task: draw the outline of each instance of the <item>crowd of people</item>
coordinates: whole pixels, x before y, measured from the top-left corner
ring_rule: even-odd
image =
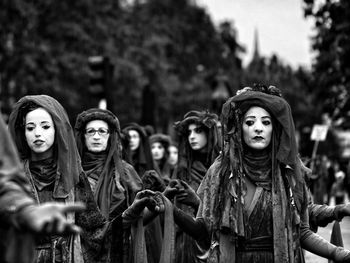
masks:
[[[56,99],[46,95],[25,96],[16,103],[10,116],[7,131],[4,123],[0,121],[1,160],[0,165],[0,193],[2,232],[5,238],[1,241],[2,262],[72,263],[83,262],[144,263],[239,262],[305,262],[303,249],[337,262],[350,262],[350,251],[332,244],[315,233],[318,227],[350,215],[350,206],[337,194],[337,206],[331,206],[314,202],[306,182],[312,173],[301,161],[296,144],[295,129],[290,107],[278,88],[259,85],[242,89],[224,103],[220,117],[206,110],[201,111],[191,110],[182,119],[174,123],[176,138],[136,123],[120,124],[116,115],[108,110],[95,108],[87,109],[79,114],[74,125],[70,124],[66,111]],[[335,185],[330,191],[338,191]]]

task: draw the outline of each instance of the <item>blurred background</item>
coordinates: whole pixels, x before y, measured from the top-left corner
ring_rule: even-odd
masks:
[[[347,170],[350,153],[350,104],[349,100],[350,54],[350,1],[284,0],[127,0],[78,0],[72,1],[36,0],[1,0],[0,8],[0,106],[6,120],[14,104],[20,97],[30,94],[45,94],[55,97],[66,109],[73,124],[79,112],[91,107],[102,107],[110,109],[117,115],[122,125],[128,122],[137,122],[143,125],[151,125],[159,132],[171,133],[173,122],[182,118],[185,113],[192,109],[206,109],[219,113],[223,102],[240,88],[258,83],[275,86],[281,89],[286,99],[291,105],[297,130],[300,152],[306,162],[324,155],[330,160],[339,161],[343,170]],[[311,137],[315,124],[322,125],[324,134]]]

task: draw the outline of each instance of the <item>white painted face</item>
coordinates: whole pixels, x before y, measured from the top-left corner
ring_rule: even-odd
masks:
[[[178,148],[176,146],[172,145],[170,147],[169,145],[168,151],[169,149],[169,154],[168,161],[170,165],[176,165],[178,161]]]
[[[88,151],[98,153],[106,150],[108,145],[108,140],[110,135],[109,132],[109,128],[107,122],[106,122],[102,120],[93,120],[89,122],[88,122],[85,129],[85,143],[88,150]]]
[[[153,159],[157,161],[162,160],[160,159],[164,158],[165,154],[165,149],[161,143],[159,142],[155,142],[153,143],[152,143],[151,147],[151,151]]]
[[[28,112],[25,118],[25,137],[28,145],[31,151],[31,156],[33,160],[39,160],[47,158],[53,155],[53,146],[55,139],[55,129],[53,121],[51,115],[43,108],[38,108],[34,110],[29,112]]]
[[[190,124],[188,127],[188,140],[192,150],[197,151],[204,149],[207,144],[207,136],[205,132],[199,125],[195,124]]]
[[[273,126],[272,125],[272,120],[270,114],[266,110],[262,108],[257,106],[252,106],[246,113],[243,120],[243,126],[242,124],[244,142],[250,147],[257,150],[261,150],[266,148],[270,143],[272,135]]]
[[[140,144],[140,137],[139,133],[135,130],[130,130],[128,131],[129,137],[130,138],[129,145],[131,150],[134,151],[138,149]]]

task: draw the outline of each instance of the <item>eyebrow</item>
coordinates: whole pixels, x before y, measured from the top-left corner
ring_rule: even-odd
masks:
[[[252,116],[250,115],[249,117],[249,115],[245,117],[245,119],[252,118],[254,118],[255,120],[256,116]],[[263,116],[260,118],[266,118],[271,119],[271,117],[269,116]]]
[[[46,124],[46,123],[50,124],[53,122],[47,121],[43,121],[39,123],[42,124]],[[26,124],[26,125],[31,124],[36,124],[32,121],[27,123]]]

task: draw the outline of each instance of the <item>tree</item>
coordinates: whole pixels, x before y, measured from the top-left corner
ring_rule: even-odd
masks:
[[[108,45],[110,41],[110,28],[116,27],[118,14],[120,11],[118,1],[97,1],[90,0],[64,1],[46,1],[40,0],[36,1],[18,0],[14,1],[6,0],[0,2],[0,21],[3,25],[0,30],[0,70],[2,77],[2,85],[5,89],[12,80],[15,84],[15,91],[16,99],[28,94],[48,94],[58,99],[69,112],[71,120],[75,119],[76,114],[84,108],[86,97],[84,90],[88,88],[88,56],[108,54]]]
[[[313,39],[313,48],[317,53],[313,67],[314,85],[314,92],[317,93],[318,101],[323,104],[323,111],[330,113],[335,120],[349,119],[350,107],[350,103],[348,102],[350,86],[350,2],[345,0],[330,0],[324,1],[304,0],[304,4],[305,16],[314,19],[316,33]]]

